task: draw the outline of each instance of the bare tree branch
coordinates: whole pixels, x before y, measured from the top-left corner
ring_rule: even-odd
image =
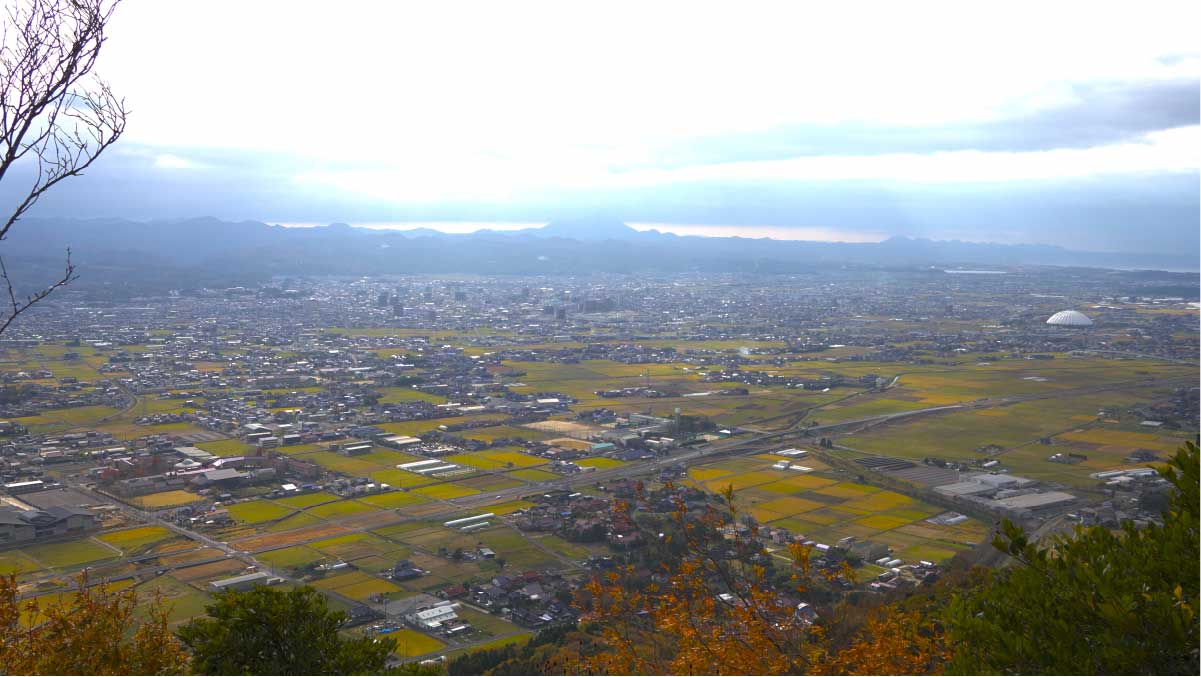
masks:
[[[68,248],[64,273],[61,278],[52,284],[32,294],[27,295],[23,300],[19,299],[2,256],[0,259],[0,276],[6,284],[10,307],[6,309],[5,314],[0,316],[4,319],[0,322],[0,334],[2,334],[17,317],[48,296],[55,290],[70,283],[78,278],[71,257],[70,251]]]
[[[124,133],[127,113],[123,99],[117,97],[106,83],[90,73],[106,40],[105,29],[119,0],[18,0],[6,8],[0,40],[0,182],[8,178],[9,170],[20,164],[28,164],[34,181],[6,216],[0,213],[0,240],[4,240],[12,227],[36,204],[43,194],[68,177],[79,176]],[[0,266],[10,301],[0,317],[1,335],[19,315],[57,289],[77,279],[69,250],[64,275],[57,281],[31,294],[19,295],[1,258]]]

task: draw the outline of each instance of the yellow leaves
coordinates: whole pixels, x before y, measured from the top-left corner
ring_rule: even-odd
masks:
[[[812,550],[812,546],[807,546],[800,543],[793,542],[788,545],[788,550],[793,562],[793,566],[803,574],[808,574],[810,570],[810,555]]]
[[[0,664],[6,674],[178,674],[184,670],[186,659],[181,647],[168,627],[167,611],[160,596],[141,604],[134,590],[111,591],[105,583],[89,587],[86,574],[78,578],[78,590],[70,602],[42,607],[31,601],[22,604],[18,601],[15,577],[0,578]],[[19,611],[23,608],[35,622],[21,624]],[[144,618],[137,622],[134,617],[139,608]]]

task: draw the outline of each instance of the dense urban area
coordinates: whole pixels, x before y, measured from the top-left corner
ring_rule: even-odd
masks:
[[[679,504],[701,509],[732,487],[740,518],[722,527],[721,559],[745,559],[786,574],[791,544],[808,546],[827,583],[800,594],[779,586],[801,619],[817,623],[845,594],[877,595],[930,584],[954,558],[985,564],[998,554],[987,544],[999,520],[1009,517],[1037,537],[1085,526],[1159,521],[1168,483],[1153,469],[1198,432],[1198,298],[1165,295],[1158,277],[1086,269],[1015,267],[990,270],[823,270],[821,275],[713,274],[288,278],[253,287],[185,289],[109,303],[69,286],[24,316],[0,338],[0,574],[16,573],[22,598],[50,605],[77,586],[76,574],[165,595],[175,625],[200,615],[216,590],[311,584],[353,619],[346,632],[394,636],[399,660],[443,661],[475,648],[503,646],[580,616],[572,596],[595,572],[622,571],[639,580],[658,580],[661,526]]]

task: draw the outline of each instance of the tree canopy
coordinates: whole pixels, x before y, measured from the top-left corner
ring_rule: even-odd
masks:
[[[200,674],[273,674],[277,675],[378,674],[385,671],[388,656],[395,648],[394,640],[369,637],[347,638],[339,632],[347,618],[345,613],[328,609],[325,597],[312,587],[302,586],[285,592],[265,587],[258,587],[246,592],[229,591],[216,594],[215,603],[206,607],[208,616],[192,620],[179,629],[179,636],[192,654],[192,670]]]
[[[950,640],[960,648],[949,668],[956,673],[996,674],[1198,674],[1199,535],[1198,530],[1198,446],[1188,442],[1160,473],[1175,487],[1162,523],[1140,529],[1127,522],[1118,534],[1098,525],[1053,538],[1048,548],[1037,546],[1018,528],[1007,522],[993,544],[1015,558],[1020,564],[993,574],[989,584],[957,595],[946,610]]]

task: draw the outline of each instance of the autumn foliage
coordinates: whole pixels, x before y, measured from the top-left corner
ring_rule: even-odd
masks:
[[[795,543],[787,546],[788,586],[771,583],[767,567],[759,563],[771,555],[761,548],[749,558],[731,557],[722,530],[738,518],[732,490],[724,492],[729,516],[708,507],[701,515],[691,515],[681,500],[670,518],[676,528],[662,539],[683,538],[685,548],[677,560],[664,564],[658,576],[643,586],[630,586],[630,569],[595,577],[579,594],[578,605],[585,611],[584,626],[591,628],[605,649],[578,657],[577,671],[592,674],[776,674],[876,672],[899,674],[935,671],[946,655],[938,635],[913,615],[880,615],[847,651],[831,652],[821,627],[800,611],[797,602],[822,575],[830,582],[839,575],[850,575],[846,567],[819,575],[810,564],[810,548]]]
[[[115,591],[105,583],[89,586],[86,574],[78,577],[78,591],[71,595],[64,595],[62,603],[40,606],[32,600],[21,602],[15,576],[0,577],[0,665],[5,674],[153,675],[158,674],[183,674],[187,664],[187,657],[168,626],[168,610],[159,597],[140,601],[134,589]]]
[[[812,674],[847,675],[894,675],[941,674],[945,663],[951,658],[952,653],[941,628],[937,621],[917,611],[908,611],[889,606],[877,611],[857,633],[849,646],[834,648],[826,647],[821,657],[811,668]]]

